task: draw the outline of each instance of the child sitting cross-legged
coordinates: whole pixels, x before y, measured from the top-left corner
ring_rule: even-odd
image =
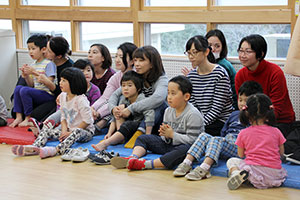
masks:
[[[61,124],[61,129],[45,126],[44,125],[40,133],[32,145],[15,145],[11,148],[13,153],[20,156],[35,155],[39,154],[41,158],[51,157],[57,154],[64,154],[69,147],[76,142],[87,142],[91,140],[94,134],[93,118],[90,104],[85,94],[87,90],[87,82],[84,75],[81,70],[73,67],[70,67],[63,70],[61,73],[60,87],[62,91],[60,95]],[[59,140],[61,142],[55,147],[44,147],[49,138],[54,138]]]
[[[232,157],[237,156],[237,147],[235,144],[236,139],[241,129],[243,129],[247,127],[239,122],[239,114],[243,107],[246,103],[247,99],[250,95],[264,92],[260,84],[254,81],[247,81],[243,83],[238,92],[238,106],[239,110],[233,112],[225,123],[221,131],[221,137],[217,136],[214,137],[209,134],[205,133],[200,134],[192,146],[189,150],[184,160],[176,169],[172,174],[176,177],[181,177],[185,176],[189,180],[199,180],[210,177],[210,170],[213,165],[217,165],[219,157],[228,158]],[[203,162],[192,171],[192,163],[196,160],[200,160],[203,156],[204,153],[205,158]]]
[[[108,145],[117,144],[129,140],[136,131],[139,126],[140,122],[145,118],[146,126],[146,134],[151,134],[152,127],[154,123],[154,110],[147,110],[141,113],[135,113],[131,115],[126,119],[122,117],[118,116],[114,116],[114,118],[110,125],[108,132],[105,136],[104,139],[97,144],[91,146],[97,151],[101,151],[106,149]],[[143,77],[135,71],[127,71],[121,79],[121,83],[122,93],[119,100],[119,107],[124,108],[135,102],[142,101],[145,97],[142,92],[143,82]]]
[[[200,112],[191,104],[188,101],[191,95],[192,87],[190,80],[183,76],[176,76],[169,81],[168,88],[168,94],[167,101],[170,106],[165,110],[163,122],[160,127],[159,131],[159,135],[142,135],[137,138],[132,154],[128,157],[116,157],[112,158],[111,163],[115,168],[124,168],[126,167],[130,170],[137,170],[157,168],[166,168],[171,169],[183,161],[186,153],[199,134],[204,131],[204,119]],[[148,150],[157,154],[163,154],[161,157],[154,160],[139,159],[146,154]]]

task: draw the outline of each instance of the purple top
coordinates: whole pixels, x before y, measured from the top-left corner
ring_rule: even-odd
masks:
[[[108,68],[103,76],[99,79],[98,79],[94,76],[91,81],[94,84],[100,89],[101,93],[102,94],[103,94],[105,89],[107,85],[107,83],[110,78],[115,72],[112,68]]]
[[[91,84],[91,86],[88,91],[87,91],[85,95],[87,96],[88,100],[90,103],[90,105],[93,105],[96,100],[97,100],[101,97],[101,93],[99,88],[95,85],[93,83],[89,83]]]

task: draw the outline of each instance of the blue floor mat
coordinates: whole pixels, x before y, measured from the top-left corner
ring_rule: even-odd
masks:
[[[288,174],[288,176],[286,180],[283,184],[282,186],[285,187],[300,189],[300,166],[298,165],[286,164],[282,164],[283,167],[287,170]],[[211,170],[211,174],[216,176],[227,177],[227,172],[226,161],[224,160],[219,160],[219,163],[217,167],[213,167]],[[76,143],[72,145],[72,148],[77,148],[79,147],[88,148],[91,153],[96,153],[96,152],[91,146],[91,144],[96,144],[105,137],[103,136],[105,135],[97,135],[99,136],[94,136],[93,140],[87,143]],[[107,150],[108,151],[112,151],[117,152],[122,156],[126,156],[124,157],[131,155],[132,149],[130,149],[124,148],[124,144],[119,144],[121,145],[117,145],[109,146]],[[156,154],[149,153],[143,158],[148,159],[155,159],[160,157],[160,155]],[[57,141],[49,141],[48,143],[47,141],[47,146],[55,146],[59,144],[59,142]],[[197,163],[193,165],[195,167],[200,163]]]

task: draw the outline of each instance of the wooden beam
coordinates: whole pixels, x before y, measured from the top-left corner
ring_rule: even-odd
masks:
[[[144,32],[143,23],[139,23],[138,18],[138,13],[141,9],[144,2],[143,0],[131,0],[132,15],[133,17],[132,21],[133,25],[133,40],[136,45],[139,46],[139,47],[144,45]]]
[[[269,10],[259,11],[239,10],[241,11],[235,10],[201,11],[140,11],[138,14],[139,22],[168,23],[208,23],[206,22],[215,23],[262,23],[266,24],[271,23],[290,23],[290,10]]]

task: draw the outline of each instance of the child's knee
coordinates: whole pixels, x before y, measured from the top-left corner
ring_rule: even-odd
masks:
[[[240,158],[230,158],[226,163],[228,169],[230,169],[234,167],[239,168],[239,167],[241,160]]]

